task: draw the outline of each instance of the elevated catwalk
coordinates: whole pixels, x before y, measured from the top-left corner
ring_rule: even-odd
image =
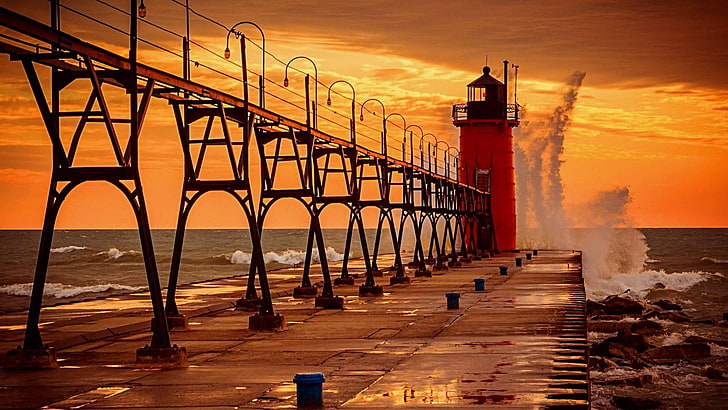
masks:
[[[42,328],[47,340],[58,348],[60,369],[25,371],[0,370],[5,388],[0,389],[0,407],[105,408],[204,408],[238,406],[244,408],[289,408],[297,406],[293,375],[303,372],[324,372],[324,400],[327,408],[427,408],[438,407],[463,408],[479,405],[519,408],[586,408],[588,404],[585,298],[581,272],[581,254],[566,251],[541,251],[521,268],[514,267],[516,254],[503,254],[428,277],[414,277],[410,286],[384,286],[385,297],[359,297],[354,287],[338,287],[336,291],[346,299],[345,310],[324,310],[290,296],[300,274],[293,270],[271,272],[271,289],[276,308],[288,318],[287,329],[279,332],[255,332],[246,328],[233,308],[244,276],[180,287],[178,303],[190,313],[191,331],[174,332],[174,339],[187,347],[190,367],[186,369],[136,371],[133,347],[149,338],[150,307],[145,293],[46,308]],[[0,353],[22,343],[25,314],[21,312],[0,316]],[[459,309],[447,309],[447,292],[460,292]],[[486,278],[485,292],[474,291],[473,278]],[[499,266],[509,266],[508,275],[500,275]]]

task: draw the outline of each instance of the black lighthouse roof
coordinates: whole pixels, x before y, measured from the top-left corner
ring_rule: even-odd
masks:
[[[483,66],[483,75],[467,85],[469,87],[482,87],[488,85],[498,85],[503,86],[504,84],[490,75],[491,70],[489,66]]]

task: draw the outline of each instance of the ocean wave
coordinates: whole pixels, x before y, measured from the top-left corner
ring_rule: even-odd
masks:
[[[674,273],[668,273],[663,270],[657,271],[647,271],[629,274],[617,274],[605,277],[587,278],[588,282],[587,286],[588,297],[593,300],[600,300],[610,295],[619,294],[629,290],[630,295],[640,298],[644,298],[650,290],[655,289],[657,284],[662,284],[668,289],[679,291],[685,291],[702,282],[712,277],[723,277],[718,273],[713,273],[698,271]]]
[[[264,254],[264,260],[266,264],[271,263],[277,263],[285,265],[296,265],[304,262],[306,257],[306,252],[297,250],[287,250],[280,253],[272,251]],[[250,253],[237,250],[229,257],[223,255],[219,255],[214,258],[226,257],[231,264],[250,264],[252,258]],[[344,259],[344,254],[338,252],[332,247],[326,247],[326,257],[328,261],[340,261]],[[312,262],[316,263],[320,262],[318,248],[313,248],[311,256]]]
[[[133,250],[122,251],[117,248],[111,248],[107,251],[104,251],[96,253],[95,256],[103,256],[105,257],[104,261],[114,261],[124,256],[136,256],[141,255],[141,252]]]
[[[44,287],[44,296],[56,298],[68,298],[87,293],[99,293],[113,290],[132,291],[136,291],[145,289],[145,287],[138,287],[111,283],[82,286],[78,286],[59,283],[46,283]],[[21,284],[4,285],[0,286],[0,294],[5,294],[13,296],[29,296],[32,291],[33,283],[23,283]]]
[[[52,253],[56,253],[60,254],[67,253],[78,250],[86,250],[89,248],[84,246],[79,246],[72,245],[68,246],[61,247],[55,248],[53,248],[49,251]]]
[[[704,257],[700,259],[700,260],[704,262],[710,262],[716,264],[728,264],[728,260],[724,259],[720,259],[711,257]]]

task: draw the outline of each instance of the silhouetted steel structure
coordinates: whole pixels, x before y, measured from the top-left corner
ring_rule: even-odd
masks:
[[[129,59],[59,31],[59,2],[51,2],[52,24],[49,26],[4,8],[0,8],[0,25],[19,35],[8,35],[0,42],[0,52],[10,54],[13,60],[21,61],[53,147],[53,169],[23,347],[10,352],[8,362],[18,367],[47,367],[55,364],[54,350],[44,345],[38,328],[43,292],[55,221],[62,202],[73,189],[87,181],[106,181],[117,187],[129,200],[137,220],[154,314],[151,345],[137,351],[139,366],[185,366],[186,349],[171,344],[168,326],[187,326],[175,302],[187,216],[199,198],[208,192],[228,192],[240,205],[248,221],[253,250],[248,283],[238,306],[241,310],[254,309],[258,312],[250,317],[250,328],[279,329],[284,319],[273,310],[261,241],[265,219],[276,202],[285,198],[302,202],[310,217],[307,253],[300,287],[293,292],[296,295],[316,295],[318,291],[311,283],[311,253],[315,240],[321,264],[324,288],[316,299],[316,307],[342,308],[343,300],[334,294],[334,284],[354,284],[348,269],[351,240],[355,224],[358,231],[365,266],[365,282],[360,286],[360,295],[376,295],[383,292],[374,277],[382,272],[377,265],[383,224],[387,221],[396,258],[390,284],[409,283],[400,251],[407,222],[412,223],[416,241],[411,266],[416,267],[415,276],[430,275],[427,265],[446,270],[445,261],[452,267],[495,251],[487,185],[478,188],[461,183],[458,175],[449,176],[452,155],[443,150],[444,167],[438,166],[437,140],[433,146],[419,126],[408,126],[401,115],[394,113],[386,116],[382,102],[382,146],[380,153],[357,144],[355,87],[352,88],[349,136],[343,139],[320,131],[311,122],[311,99],[306,74],[306,122],[299,122],[249,102],[244,36],[241,35],[244,99],[219,91],[189,79],[189,61],[184,62],[185,74],[181,77],[136,62],[136,4],[132,1]],[[151,98],[165,99],[171,106],[184,157],[184,174],[168,287],[164,306],[139,170],[138,141]],[[348,236],[341,275],[332,281],[319,215],[332,203],[349,207]],[[109,166],[82,167],[73,162],[80,145],[87,142],[81,137],[89,123],[103,123],[111,145]],[[216,179],[204,179],[205,159],[211,149],[223,148],[230,176]],[[387,122],[397,114],[403,121],[402,159],[387,155]],[[87,84],[89,97],[81,109],[64,107],[60,94],[70,85]],[[259,203],[254,203],[248,154],[251,144],[255,144],[260,160],[260,181]],[[376,239],[371,253],[361,212],[371,206],[379,211]],[[128,99],[128,114],[122,118],[113,117],[108,107],[111,94]],[[78,119],[69,145],[65,146],[61,135],[60,121],[67,118]],[[44,90],[36,70],[37,65],[51,67],[50,89]],[[295,182],[288,177],[283,188],[280,167],[292,164],[296,175]],[[362,189],[366,184],[375,184],[377,196],[362,198]],[[431,234],[427,256],[421,236],[429,224]],[[419,128],[419,162],[414,156],[415,133],[410,128]],[[24,37],[50,45],[47,49],[29,46]],[[187,37],[184,42],[185,58],[189,58]],[[483,234],[465,236],[467,229]],[[120,137],[128,127],[129,140]]]

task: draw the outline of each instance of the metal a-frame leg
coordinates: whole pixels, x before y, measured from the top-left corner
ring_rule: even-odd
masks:
[[[249,318],[249,328],[252,330],[279,330],[285,327],[285,320],[282,315],[274,313],[271,294],[264,259],[260,234],[261,230],[258,225],[256,217],[252,213],[252,202],[249,195],[247,199],[251,208],[243,207],[247,217],[250,229],[252,248],[252,259],[251,263],[257,263],[257,268],[261,294],[261,303],[259,312]]]
[[[383,294],[382,286],[376,285],[374,278],[370,257],[367,240],[362,217],[361,214],[361,208],[355,207],[352,211],[352,215],[357,225],[357,228],[359,235],[365,267],[365,283],[359,287],[359,296],[367,296],[369,295],[378,296]]]
[[[324,284],[321,295],[315,298],[315,306],[327,309],[343,309],[343,298],[334,295],[333,288],[333,284],[330,275],[330,271],[327,258],[325,245],[319,217],[319,210],[315,209],[315,204],[311,215],[311,225],[317,245]]]
[[[256,277],[258,277],[258,266],[260,266],[257,261],[255,255],[251,253],[251,261],[248,272],[248,276],[246,285],[245,296],[236,301],[236,310],[247,311],[255,311],[260,309],[262,300],[258,295],[256,288]],[[262,217],[258,217],[257,222],[257,227],[262,227],[263,223]],[[259,232],[259,237],[262,236],[262,231]],[[265,263],[264,258],[263,260],[263,266]]]
[[[354,285],[354,278],[349,274],[348,270],[348,266],[350,257],[351,245],[352,241],[353,227],[355,220],[355,211],[352,209],[349,216],[345,246],[344,253],[344,258],[342,262],[342,268],[340,277],[335,279],[334,282],[335,285]],[[364,242],[361,246],[366,246]]]
[[[443,250],[445,250],[445,245],[447,240],[449,239],[450,245],[450,250],[451,250],[449,255],[450,259],[448,262],[448,266],[457,268],[462,266],[462,263],[458,261],[458,253],[456,247],[456,235],[455,231],[452,226],[451,217],[445,216],[445,229],[443,235]]]
[[[23,346],[7,352],[5,366],[7,368],[26,369],[55,368],[59,366],[57,360],[55,348],[43,344],[39,328],[39,322],[45,282],[53,236],[55,223],[61,203],[73,186],[68,186],[61,192],[57,191],[57,181],[53,178],[50,186],[37,258],[33,285],[24,338]]]
[[[312,254],[314,235],[313,224],[313,220],[310,221],[305,254],[304,266],[302,276],[301,285],[293,289],[293,297],[297,298],[316,297],[318,293],[318,289],[312,285],[310,278],[310,273],[312,261]]]

